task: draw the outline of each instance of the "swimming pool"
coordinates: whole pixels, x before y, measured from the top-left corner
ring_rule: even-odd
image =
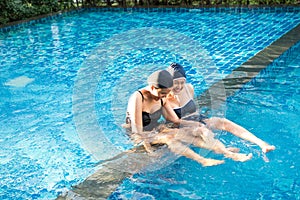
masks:
[[[99,161],[131,147],[132,145],[119,125],[123,123],[126,104],[128,95],[144,82],[140,80],[156,68],[163,68],[173,61],[182,63],[188,69],[189,81],[195,85],[196,95],[200,94],[214,82],[222,78],[298,24],[300,20],[299,10],[294,9],[282,11],[267,10],[243,11],[231,9],[219,11],[215,10],[163,9],[143,10],[129,10],[123,11],[83,10],[43,21],[13,28],[9,31],[1,32],[0,39],[1,56],[0,83],[1,90],[0,152],[1,174],[0,199],[53,199],[61,192],[82,181],[95,170],[94,166]],[[296,86],[288,93],[281,92],[283,86],[292,81],[283,73],[285,69],[297,77],[299,58],[292,53],[299,52],[296,46],[286,57],[295,59],[288,68],[275,67],[284,61],[279,60],[262,72],[261,78],[255,79],[227,101],[226,116],[248,128],[261,137],[277,146],[277,150],[269,155],[270,163],[264,163],[257,148],[228,136],[222,138],[227,142],[232,142],[245,151],[249,151],[255,154],[254,159],[244,164],[228,162],[224,165],[211,168],[204,168],[184,158],[177,159],[172,165],[153,172],[138,174],[131,179],[127,179],[110,198],[132,199],[137,198],[209,199],[223,195],[224,199],[253,198],[297,198],[299,187],[296,158],[299,148],[298,124],[293,122],[291,126],[286,127],[284,122],[299,121],[299,108],[296,100],[299,93]],[[116,147],[109,153],[93,142],[105,137]],[[278,92],[273,95],[269,88],[273,88],[272,78],[264,78],[264,73],[271,77],[277,77]],[[268,108],[278,102],[284,109],[278,110],[280,106]],[[289,148],[281,141],[282,137],[288,142]],[[248,181],[256,176],[261,180]],[[106,136],[96,135],[98,130]],[[282,99],[277,93],[285,95]],[[247,114],[241,110],[249,111]]]
[[[299,199],[299,161],[298,157],[299,153],[299,143],[300,139],[299,130],[300,105],[297,99],[299,99],[299,81],[300,41],[292,49],[284,54],[265,69],[260,74],[232,96],[226,101],[227,109],[226,114],[227,118],[231,119],[240,124],[244,124],[246,128],[260,136],[265,140],[277,146],[275,151],[268,154],[266,159],[257,146],[244,142],[228,133],[219,133],[218,137],[226,144],[236,145],[240,148],[242,152],[251,152],[255,155],[253,159],[245,163],[235,163],[227,159],[225,165],[207,168],[200,167],[198,163],[182,157],[172,164],[157,171],[136,174],[131,178],[126,179],[108,199]],[[209,157],[221,158],[218,156],[214,156],[210,153]]]

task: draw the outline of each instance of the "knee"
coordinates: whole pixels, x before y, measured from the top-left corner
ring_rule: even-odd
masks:
[[[228,120],[226,118],[216,117],[212,117],[210,118],[209,118],[207,122],[208,126],[213,127],[211,128],[223,129],[225,128],[227,123],[228,123]]]

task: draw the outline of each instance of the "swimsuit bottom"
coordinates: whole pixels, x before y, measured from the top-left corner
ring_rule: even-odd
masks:
[[[202,114],[198,115],[200,114],[193,114],[195,115],[190,115],[186,117],[184,117],[181,119],[193,121],[197,121],[204,124],[205,125],[207,124],[203,121],[206,119],[208,119],[208,117]]]

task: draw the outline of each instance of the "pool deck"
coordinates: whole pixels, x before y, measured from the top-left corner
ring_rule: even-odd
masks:
[[[144,149],[134,149],[120,154],[114,158],[99,165],[100,167],[97,171],[86,179],[81,183],[75,186],[69,191],[57,197],[57,200],[68,199],[106,199],[113,193],[126,177],[129,177],[135,173],[137,173],[145,167],[150,165],[156,162],[158,158],[156,159],[152,159],[145,153]],[[296,43],[300,41],[300,25],[297,26],[251,58],[239,67],[232,71],[232,73],[213,85],[201,95],[197,97],[197,102],[202,106],[211,106],[212,101],[221,103],[220,105],[226,101],[226,98],[232,95],[257,75],[260,71],[264,69],[276,59]],[[218,92],[221,88],[226,94],[219,96]],[[166,150],[159,152],[163,154]]]

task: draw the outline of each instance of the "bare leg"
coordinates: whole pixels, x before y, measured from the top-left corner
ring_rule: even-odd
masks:
[[[227,119],[223,118],[214,117],[207,119],[204,121],[206,122],[208,127],[216,129],[223,130],[227,131],[243,139],[251,142],[258,145],[262,150],[265,153],[270,151],[275,150],[275,146],[269,144],[257,137],[253,134],[244,128]]]
[[[178,129],[166,129],[155,135],[155,139],[150,142],[153,144],[158,143],[162,143],[167,144],[170,150],[174,153],[185,156],[194,160],[200,163],[204,166],[210,166],[223,163],[224,161],[217,160],[211,159],[207,159],[202,157],[193,151],[186,145],[182,143],[190,144],[213,151],[219,154],[224,154],[225,157],[230,158],[236,161],[244,162],[252,158],[252,154],[247,155],[239,153],[235,153],[227,149],[224,144],[214,138],[213,132],[208,129],[204,126],[203,127],[191,128],[187,127]]]
[[[241,150],[239,148],[233,147],[226,147],[227,150],[233,152],[233,153],[237,153]]]
[[[179,130],[186,132],[184,133],[192,133],[191,135],[193,136],[203,138],[201,139],[205,141],[209,138],[213,138],[211,139],[215,140],[215,136],[213,132],[211,131],[204,131],[208,128],[204,125],[201,125],[197,127],[192,129],[190,126],[190,128],[186,128],[186,127]],[[240,149],[235,147],[228,147],[227,150],[232,152],[237,153],[241,150]],[[188,140],[191,141],[193,140]],[[186,134],[185,135],[186,137]]]
[[[154,138],[151,143],[154,144],[160,143],[163,144],[167,144],[169,149],[174,153],[178,155],[181,155],[194,160],[201,164],[203,167],[217,165],[224,163],[224,161],[222,160],[211,159],[205,158],[201,156],[193,151],[186,145],[185,145],[180,141],[178,139],[177,134],[173,132],[174,133],[163,133],[165,134],[160,133],[155,136],[155,140]],[[173,130],[176,131],[176,129]]]
[[[203,127],[187,127],[181,128],[176,130],[175,134],[173,135],[175,140],[183,142],[187,144],[192,144],[198,147],[203,148],[214,151],[216,153],[220,154],[224,154],[225,157],[233,159],[233,160],[243,162],[248,160],[252,158],[252,154],[246,155],[247,154],[236,153],[225,147],[225,145],[218,140],[214,138],[214,133],[206,127],[202,126]],[[167,143],[168,141],[169,140],[164,141]]]
[[[171,151],[176,154],[186,156],[184,157],[190,158],[196,161],[201,164],[205,167],[207,166],[211,166],[218,165],[224,163],[224,161],[222,160],[211,159],[205,158],[201,156],[193,151],[187,146],[178,141],[174,140],[170,142],[168,142],[168,146]]]
[[[209,145],[205,143],[195,143],[194,145],[211,150],[218,154],[223,154],[225,157],[230,158],[236,161],[244,162],[251,159],[253,155],[251,154],[253,153],[248,154],[236,153],[233,152],[228,150],[224,145],[223,143],[222,143],[218,140],[216,140],[214,144],[215,145]]]
[[[226,148],[224,144],[218,140],[214,138],[214,134],[208,129],[204,127],[204,128],[193,129],[195,130],[193,131],[197,131],[203,135],[203,137],[195,137],[192,139],[188,137],[183,137],[182,140],[188,141],[192,142],[192,144],[201,148],[205,148],[206,149],[211,150],[218,154],[224,154],[225,157],[230,158],[236,161],[244,162],[252,158],[252,154],[248,154],[248,155],[240,153],[237,153],[233,152]],[[204,137],[204,141],[203,139]]]

